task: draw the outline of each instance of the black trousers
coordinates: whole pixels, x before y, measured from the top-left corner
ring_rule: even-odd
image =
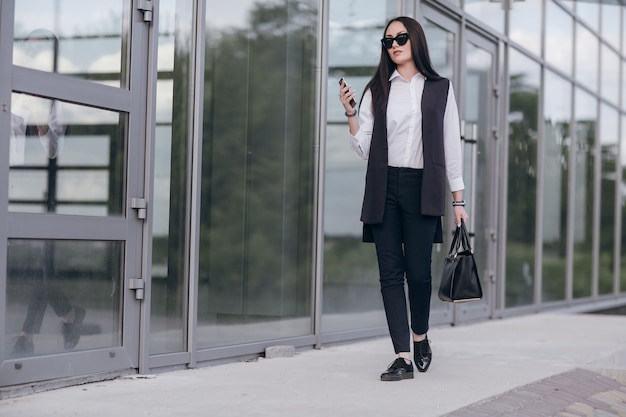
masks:
[[[411,337],[407,313],[405,286],[405,279],[407,284],[410,316],[410,329],[416,334],[425,334],[429,327],[430,302],[432,285],[431,272],[432,251],[438,217],[432,216],[421,215],[421,200],[422,170],[417,169],[389,167],[385,209],[382,223],[372,225],[372,229],[379,267],[381,291],[389,330],[395,352],[410,352]]]

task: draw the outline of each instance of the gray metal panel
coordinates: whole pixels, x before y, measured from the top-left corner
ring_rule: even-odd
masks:
[[[145,372],[139,372],[142,373],[148,373],[152,369],[162,368],[176,366],[186,366],[192,362],[191,352],[179,352],[177,353],[165,354],[161,355],[149,356],[147,363],[147,368]],[[192,364],[191,367],[195,367]]]
[[[19,359],[6,361],[0,367],[0,386],[5,386],[44,380],[118,370],[123,370],[133,368],[131,361],[127,355],[126,350],[120,347],[81,352],[69,352],[63,354]]]
[[[291,345],[296,347],[313,346],[316,342],[315,335],[307,336],[265,341],[235,346],[227,346],[205,350],[198,351],[196,357],[196,361],[201,362],[210,361],[218,359],[231,358],[248,355],[257,355],[263,352],[267,347],[279,345]]]
[[[57,74],[53,74],[16,66],[13,70],[13,87],[15,91],[62,99],[62,100],[125,112],[130,112],[132,105],[130,91],[108,86],[85,80]]]
[[[7,227],[7,238],[55,239],[119,240],[126,240],[129,236],[128,223],[126,219],[73,216],[68,216],[49,214],[41,214],[9,213]]]

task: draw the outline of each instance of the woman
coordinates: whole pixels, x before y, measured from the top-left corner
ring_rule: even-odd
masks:
[[[340,82],[340,98],[348,119],[351,145],[359,157],[368,160],[365,191],[361,217],[364,226],[363,241],[375,243],[380,276],[381,291],[390,334],[397,358],[380,377],[384,382],[413,378],[413,365],[410,359],[410,340],[412,334],[415,365],[420,372],[427,372],[433,356],[427,336],[430,308],[431,286],[431,256],[433,243],[442,241],[441,217],[445,214],[446,177],[452,194],[454,217],[457,225],[469,218],[464,208],[460,133],[458,112],[451,83],[437,74],[431,65],[425,35],[420,24],[410,17],[398,17],[390,21],[385,28],[378,70],[365,88],[358,113],[354,106],[355,93],[345,82]],[[409,293],[410,328],[408,320],[404,284],[406,278]]]

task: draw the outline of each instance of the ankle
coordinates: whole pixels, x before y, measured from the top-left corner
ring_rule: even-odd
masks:
[[[417,334],[413,334],[413,341],[416,342],[420,342],[427,339],[427,335],[426,334],[422,334],[418,335]]]

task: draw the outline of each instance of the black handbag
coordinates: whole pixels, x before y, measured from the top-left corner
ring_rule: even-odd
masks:
[[[463,302],[476,300],[480,300],[483,294],[477,267],[474,258],[465,223],[461,220],[461,225],[457,227],[447,257],[445,258],[438,296],[442,301],[453,302]]]

